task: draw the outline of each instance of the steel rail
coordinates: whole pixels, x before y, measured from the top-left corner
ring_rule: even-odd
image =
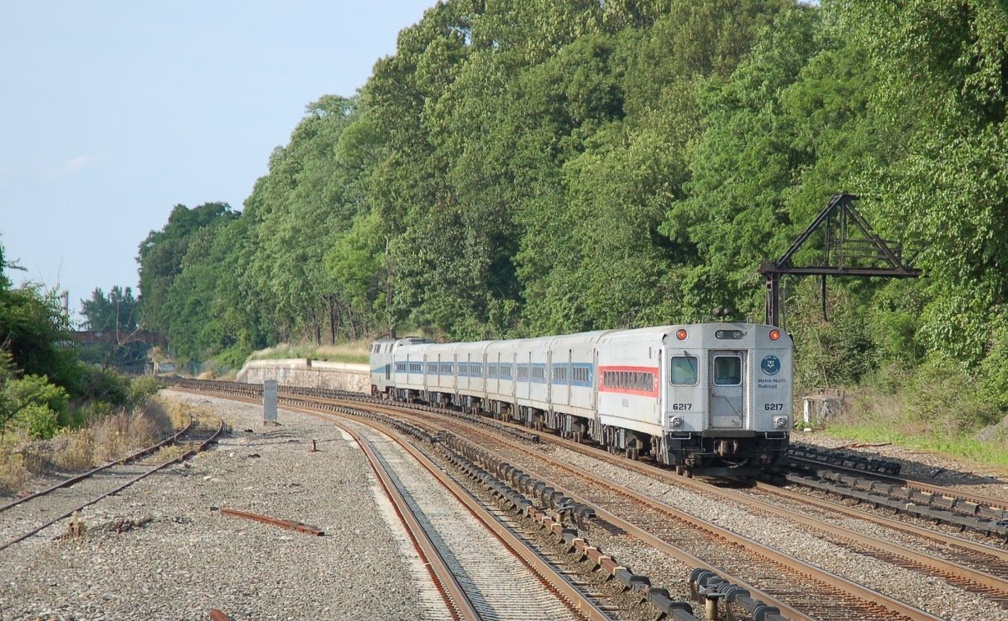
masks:
[[[942,621],[938,617],[883,594],[771,548],[751,539],[723,529],[714,524],[663,503],[614,484],[601,477],[571,467],[560,460],[543,453],[530,450],[511,440],[496,438],[539,459],[549,462],[551,466],[587,480],[594,485],[628,497],[636,503],[640,503],[694,525],[715,537],[735,544],[776,564],[789,568],[807,578],[848,593],[869,604],[874,605],[914,621]],[[725,574],[723,568],[712,568],[730,581],[749,590],[762,600],[779,607],[785,616],[803,619],[813,619],[774,597],[736,577]],[[647,534],[632,524],[599,507],[598,503],[565,490],[565,494],[574,500],[594,507],[597,513],[605,516],[622,529]],[[659,548],[664,552],[683,552],[648,533],[642,541]],[[606,458],[609,454],[596,451],[588,453],[586,447],[550,437],[550,440],[568,447],[573,444],[583,452],[597,458]],[[525,471],[545,481],[551,479],[540,472]],[[639,464],[625,459],[613,460],[616,465]]]
[[[316,526],[306,524],[291,520],[286,520],[239,510],[221,507],[218,511],[223,515],[228,515],[268,524],[310,535],[317,536],[324,536],[325,532]]]
[[[187,414],[190,420],[186,426],[169,437],[151,446],[142,449],[128,456],[112,461],[88,471],[65,479],[45,489],[23,496],[0,507],[0,513],[26,502],[53,492],[59,489],[71,486],[76,483],[114,466],[132,462],[165,446],[177,443],[179,438],[190,430],[194,422],[192,416]]]
[[[477,621],[481,618],[474,605],[406,501],[403,495],[376,455],[370,443],[364,439],[354,430],[344,425],[336,424],[352,437],[364,453],[372,469],[404,526],[410,539],[425,565],[454,618],[458,620]]]
[[[143,479],[161,470],[174,463],[180,463],[190,456],[202,450],[223,431],[223,419],[218,419],[219,425],[216,431],[206,439],[201,441],[198,447],[191,449],[180,455],[153,467],[147,471],[130,479],[114,489],[97,496],[54,518],[47,522],[0,545],[1,551],[34,535],[52,525],[71,516],[82,509],[92,505],[107,497],[117,493]],[[49,491],[51,492],[65,486],[57,486]]]

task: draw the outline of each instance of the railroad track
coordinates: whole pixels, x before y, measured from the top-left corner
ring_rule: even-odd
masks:
[[[664,477],[695,486],[702,492],[709,493],[713,490],[724,498],[776,519],[796,522],[805,528],[819,531],[824,538],[860,554],[871,556],[896,565],[931,574],[952,584],[983,596],[1004,608],[1008,584],[1004,577],[1005,550],[952,538],[922,529],[913,529],[889,520],[890,525],[919,538],[908,545],[895,545],[831,524],[826,516],[818,519],[806,516],[801,497],[793,495],[794,505],[788,508],[778,507],[781,494],[774,488],[764,485],[761,492],[772,497],[762,501],[748,496],[745,492],[715,488],[660,472]],[[823,610],[816,612],[814,618],[849,618],[859,608],[845,599],[827,604],[814,592],[808,603],[799,609],[803,611],[818,607],[833,611],[833,617]],[[936,618],[928,614],[881,595],[863,592],[863,598],[871,600],[870,609],[879,604],[909,618]],[[649,466],[620,459],[613,462],[620,467],[635,467],[645,474],[654,477],[657,471]],[[632,513],[635,506],[643,506],[649,502],[646,498],[634,497],[629,503],[628,513]],[[850,587],[837,577],[824,576],[821,583],[840,584],[845,590]],[[665,525],[667,520],[659,518],[645,521],[653,527],[645,530],[656,532],[655,524]],[[552,473],[565,467],[563,461],[555,461],[547,468]],[[778,601],[770,592],[768,599],[787,610],[788,604]],[[786,580],[781,590],[793,590],[793,584]],[[605,481],[595,480],[596,487],[606,485]],[[512,456],[516,447],[512,445],[506,449]],[[801,574],[808,574],[808,568],[799,568]],[[584,451],[584,447],[573,445],[576,450]],[[792,560],[784,559],[785,564],[792,564]],[[792,610],[790,614],[799,614],[799,610]],[[838,613],[845,605],[849,607]]]
[[[84,473],[69,477],[45,489],[14,500],[0,507],[0,550],[22,542],[50,527],[70,518],[64,535],[79,535],[82,527],[74,517],[81,510],[171,465],[182,461],[202,450],[217,438],[223,429],[223,421],[218,418],[201,419],[190,416],[188,424],[172,436],[117,461],[108,463]],[[120,531],[143,525],[120,520],[105,526],[113,530]],[[177,446],[181,448],[165,458],[159,458],[159,451],[170,446]]]
[[[610,483],[603,477],[585,477],[585,473],[545,454],[531,443],[528,431],[524,440],[509,439],[487,430],[483,420],[476,428],[456,416],[439,418],[437,425],[471,437],[475,433],[490,450],[529,462],[522,470],[549,472],[555,488],[561,488],[579,500],[597,507],[614,530],[632,533],[669,554],[681,554],[684,562],[716,571],[731,566],[744,567],[747,571],[724,576],[775,606],[790,618],[885,618],[932,619],[936,617],[906,604],[813,568],[720,529],[716,525],[696,523],[692,517]],[[918,571],[931,572],[942,579],[971,590],[1004,608],[1004,576],[983,576],[984,572],[953,560],[928,564],[889,544],[871,549],[877,542],[866,543],[863,536],[857,535],[860,554],[865,554]],[[650,477],[676,479],[678,484],[702,484],[666,473],[659,474],[648,465],[621,459],[612,463],[621,468],[638,470]],[[769,510],[757,501],[744,499],[741,492],[725,490],[723,498],[745,503],[765,513]],[[551,437],[550,441],[602,460],[606,454]],[[840,540],[851,535],[840,534],[824,521],[814,527],[829,533],[837,545],[846,545]],[[962,558],[979,554],[979,548],[963,549]],[[803,521],[803,527],[812,528],[817,520],[811,517]],[[991,559],[997,559],[999,551],[981,551]],[[711,551],[728,550],[729,556],[719,557]],[[704,486],[699,492],[710,495],[715,488]],[[397,406],[391,409],[402,419],[402,409]],[[674,541],[680,548],[678,553],[670,552]],[[980,560],[979,565],[998,565]],[[935,542],[936,547],[951,544]],[[785,519],[781,511],[774,516]],[[497,422],[494,427],[507,427]]]
[[[567,573],[543,559],[532,543],[519,535],[512,516],[494,507],[491,499],[469,487],[463,485],[443,467],[445,460],[436,460],[398,436],[367,439],[336,417],[337,423],[351,434],[363,449],[373,469],[408,531],[417,551],[431,569],[432,577],[449,608],[458,619],[480,619],[498,616],[498,610],[507,610],[508,615],[520,618],[558,618],[557,604],[573,618],[601,621],[615,618],[594,598],[573,586]],[[541,598],[530,596],[522,580],[509,584],[498,564],[487,565],[471,557],[472,545],[458,542],[452,547],[447,544],[458,524],[434,524],[435,517],[418,510],[416,503],[398,481],[398,477],[382,455],[388,452],[376,450],[377,445],[393,443],[411,455],[427,474],[435,479],[489,531],[504,549],[514,556],[557,601],[551,606],[544,604]],[[316,407],[295,404],[288,401],[285,407],[315,415],[320,415]],[[384,434],[388,428],[366,419],[358,422]],[[465,562],[459,562],[460,546],[469,549],[470,558]],[[409,436],[423,438],[423,431],[412,430]],[[466,575],[465,585],[453,572],[460,571]],[[481,549],[476,555],[486,557],[489,551]],[[337,412],[346,416],[350,411],[340,407]]]
[[[982,533],[1008,541],[1008,501],[988,497],[899,476],[899,463],[850,455],[843,451],[833,451],[811,447],[797,447],[788,456],[789,468],[780,475],[786,482],[848,498],[877,507],[884,507],[918,518]]]
[[[553,487],[581,502],[592,506],[605,523],[599,527],[630,534],[646,544],[690,566],[716,572],[729,581],[747,590],[791,619],[934,619],[938,618],[752,540],[610,480],[607,476],[597,476],[572,465],[567,461],[506,439],[484,434],[479,439],[480,446],[489,451],[510,456],[509,461],[528,473],[551,482]],[[458,426],[456,433],[472,436],[473,430],[455,422]]]
[[[610,557],[588,547],[582,539],[573,540],[567,527],[525,501],[525,511],[515,512],[515,505],[506,502],[487,485],[485,476],[472,476],[459,466],[466,460],[434,437],[436,428],[390,420],[377,422],[363,410],[316,399],[292,398],[281,395],[280,403],[285,409],[329,418],[345,429],[347,415],[353,416],[356,424],[372,426],[386,435],[391,425],[404,437],[389,436],[388,442],[394,442],[410,454],[429,476],[441,482],[499,541],[494,550],[479,551],[485,560],[499,554],[500,547],[511,552],[563,607],[567,615],[559,615],[540,600],[523,603],[528,587],[507,582],[514,570],[506,571],[497,566],[482,569],[472,561],[451,563],[452,567],[466,576],[466,586],[461,592],[453,587],[455,580],[442,569],[431,574],[448,607],[455,612],[455,618],[497,618],[503,609],[507,618],[574,618],[597,620],[639,618],[641,604],[649,601],[610,577],[629,573]],[[400,487],[389,482],[396,479],[380,455],[369,456],[373,468],[410,532],[417,551],[424,559],[437,559],[441,553],[449,558],[463,554],[454,549],[444,550],[444,544],[458,528],[456,524],[430,529],[422,512],[411,514],[413,503],[398,497]],[[671,600],[663,589],[649,589],[651,598],[659,607],[645,616],[656,617],[663,613],[667,618],[679,621],[697,621],[689,604]],[[229,393],[233,399],[256,403],[257,396],[241,389]],[[379,443],[373,438],[364,440],[355,434],[365,451]],[[197,390],[197,385],[188,385],[185,390]],[[437,561],[424,560],[433,567]]]

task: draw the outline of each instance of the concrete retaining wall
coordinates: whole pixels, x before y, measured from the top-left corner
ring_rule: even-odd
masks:
[[[237,382],[261,384],[264,380],[273,379],[280,385],[320,388],[368,393],[370,392],[370,370],[368,364],[352,364],[303,359],[286,360],[258,360],[247,362],[237,374]]]

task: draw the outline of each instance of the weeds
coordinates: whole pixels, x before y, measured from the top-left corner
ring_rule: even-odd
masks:
[[[172,434],[176,428],[181,428],[188,420],[182,405],[154,397],[147,399],[143,406],[128,412],[111,413],[104,410],[92,412],[85,426],[74,429],[65,429],[50,440],[34,440],[25,434],[7,434],[0,442],[0,494],[9,495],[16,493],[34,475],[83,472],[108,462],[119,460]]]
[[[9,449],[6,445],[0,447],[0,494],[7,495],[11,495],[21,488],[31,475],[31,473],[25,464],[24,455]]]
[[[255,352],[248,360],[277,359],[296,359],[300,358],[356,364],[367,363],[369,359],[369,351],[370,341],[361,341],[357,342],[339,345],[314,347],[307,345],[299,345],[281,344],[274,347]]]
[[[884,442],[913,449],[941,453],[993,466],[1008,467],[1008,427],[1002,424],[983,427],[1000,416],[998,412],[949,367],[937,363],[929,369],[894,386],[889,383],[878,383],[846,391],[847,403],[842,415],[824,422],[822,427],[829,434],[855,442],[874,443]]]

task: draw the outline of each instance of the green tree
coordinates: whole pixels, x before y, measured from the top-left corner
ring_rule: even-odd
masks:
[[[21,373],[48,377],[51,382],[63,387],[72,394],[76,394],[80,388],[79,381],[79,369],[74,348],[69,346],[72,341],[70,320],[63,311],[61,301],[54,291],[45,292],[39,286],[29,284],[15,289],[0,289],[0,349],[10,354],[13,363]]]
[[[96,332],[109,332],[127,334],[138,328],[139,312],[139,302],[133,295],[131,287],[121,288],[114,285],[107,297],[99,287],[92,292],[92,297],[88,300],[81,300],[81,314],[84,318],[84,328]]]
[[[876,80],[869,100],[879,117],[877,137],[887,145],[886,158],[875,171],[877,211],[887,230],[899,235],[905,246],[919,251],[916,261],[930,278],[929,300],[922,309],[919,337],[929,350],[945,354],[974,368],[991,348],[991,326],[1008,294],[1008,130],[1005,123],[1008,106],[1008,85],[1003,68],[1008,64],[1008,16],[992,4],[981,0],[961,2],[912,0],[897,4],[823,2],[852,43],[864,49]]]
[[[143,371],[149,349],[148,345],[133,338],[138,328],[139,310],[139,302],[133,295],[131,288],[122,288],[114,286],[107,297],[100,288],[94,289],[91,299],[81,301],[81,313],[84,317],[83,328],[102,334],[110,340],[80,347],[80,356],[82,361],[100,364],[104,366],[113,365],[122,370],[138,373]]]

